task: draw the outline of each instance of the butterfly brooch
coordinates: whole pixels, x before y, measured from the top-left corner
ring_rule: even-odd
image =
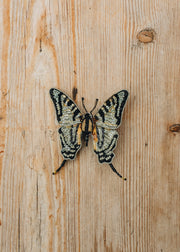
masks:
[[[84,98],[82,98],[82,104],[84,109],[86,113],[82,114],[76,104],[64,93],[58,89],[52,88],[50,91],[50,95],[55,107],[56,112],[57,120],[60,125],[59,131],[62,148],[61,152],[64,158],[63,162],[57,170],[52,174],[56,174],[65,164],[67,160],[71,160],[75,159],[77,153],[81,147],[83,139],[87,147],[88,145],[89,136],[92,134],[93,138],[93,142],[94,152],[98,155],[98,159],[100,163],[108,163],[111,168],[117,175],[125,180],[117,171],[112,164],[112,160],[114,156],[113,150],[115,149],[118,137],[118,133],[116,129],[120,126],[122,115],[123,110],[128,96],[128,91],[124,90],[120,91],[113,95],[108,99],[94,116],[92,113],[96,107],[99,99],[96,99],[93,109],[89,113],[87,110],[84,103]]]

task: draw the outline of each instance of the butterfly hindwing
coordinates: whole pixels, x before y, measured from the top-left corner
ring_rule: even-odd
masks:
[[[70,127],[64,126],[62,126],[59,130],[60,138],[62,147],[61,152],[65,160],[66,159],[74,159],[77,153],[81,146],[81,134],[82,130],[81,129],[81,125],[79,124],[75,125],[71,125]]]
[[[116,146],[116,143],[118,138],[118,134],[116,130],[109,130],[106,128],[101,127],[98,127],[94,128],[93,134],[94,152],[98,155],[98,159],[100,163],[106,162],[107,163],[111,163],[112,159],[113,159],[114,155],[113,151]]]
[[[60,137],[62,148],[61,152],[65,160],[70,159],[74,159],[76,155],[76,154],[81,147],[81,132],[82,134],[81,125],[81,121],[82,115],[76,104],[65,94],[62,92],[56,89],[52,88],[51,90],[50,88],[50,95],[55,107],[57,119],[61,126],[59,130]]]
[[[128,92],[126,90],[122,90],[109,98],[98,111],[94,118],[95,120],[95,125],[93,131],[93,136],[94,150],[97,155],[98,155],[98,159],[100,163],[106,162],[107,163],[111,163],[114,156],[114,155],[113,151],[116,146],[116,143],[118,138],[118,134],[116,130],[119,126],[121,122],[122,113],[128,96]]]

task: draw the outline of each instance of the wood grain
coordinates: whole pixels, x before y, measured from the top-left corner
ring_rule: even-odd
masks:
[[[180,36],[179,0],[132,0],[128,1],[92,0],[87,1],[73,0],[21,0],[17,1],[3,0],[0,3],[0,60],[0,107],[0,184],[1,188],[0,201],[0,251],[73,251],[99,251],[126,252],[133,251],[176,252],[180,251],[180,185],[180,132],[171,130],[174,126],[180,124],[180,86],[180,52],[179,48]],[[52,172],[62,161],[58,131],[54,108],[49,96],[49,89],[53,87],[58,88],[74,98],[82,111],[81,96],[85,97],[86,106],[90,110],[94,104],[95,99],[99,98],[98,108],[112,94],[122,89],[126,89],[131,93],[124,112],[122,125],[118,131],[120,135],[113,164],[119,172],[128,178],[125,183],[115,175],[106,164],[100,165],[92,149],[92,140],[87,148],[82,148],[76,159],[65,166],[59,174],[52,176]],[[153,39],[146,38],[147,34],[143,32],[143,37],[136,36],[143,30],[153,31]]]

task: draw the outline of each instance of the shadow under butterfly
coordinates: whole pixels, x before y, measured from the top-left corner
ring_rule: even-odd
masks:
[[[98,159],[100,163],[108,163],[112,170],[120,177],[125,180],[127,178],[122,177],[113,166],[112,161],[114,155],[113,151],[116,146],[116,144],[118,137],[118,133],[116,129],[120,126],[122,115],[123,110],[128,96],[128,90],[122,90],[113,95],[108,99],[94,116],[92,114],[98,103],[98,99],[96,99],[95,104],[92,110],[88,112],[84,104],[84,98],[82,98],[82,104],[84,109],[86,113],[82,114],[77,106],[68,96],[58,89],[52,88],[50,91],[50,95],[55,107],[56,112],[57,120],[60,125],[59,131],[62,148],[61,152],[64,158],[63,162],[57,170],[53,172],[53,175],[57,173],[65,164],[67,160],[71,160],[75,159],[77,153],[81,147],[82,143],[82,138],[88,147],[88,143],[89,137],[92,133],[93,138],[94,152],[98,155]]]

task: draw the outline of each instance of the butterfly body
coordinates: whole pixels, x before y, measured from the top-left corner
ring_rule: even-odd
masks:
[[[64,159],[60,167],[53,174],[60,170],[68,159],[73,160],[81,147],[83,138],[88,147],[88,143],[89,137],[92,133],[93,139],[94,152],[98,155],[98,159],[100,163],[104,162],[109,164],[111,168],[118,176],[122,177],[116,170],[112,164],[112,160],[114,156],[113,150],[116,146],[117,141],[118,137],[118,133],[116,129],[120,126],[122,114],[128,95],[128,91],[124,90],[120,91],[109,98],[98,111],[93,117],[92,112],[95,108],[97,104],[98,100],[97,98],[93,109],[89,112],[87,111],[84,102],[84,98],[82,98],[82,104],[86,112],[85,114],[82,114],[76,104],[65,94],[61,91],[57,89],[52,88],[50,91],[50,95],[55,107],[57,119],[60,125],[59,131],[62,149],[61,152],[64,158]]]
[[[93,128],[93,118],[91,114],[90,113],[86,113],[84,116],[84,117],[82,121],[82,137],[83,137],[86,144],[87,147],[88,145],[89,135],[92,134]]]

